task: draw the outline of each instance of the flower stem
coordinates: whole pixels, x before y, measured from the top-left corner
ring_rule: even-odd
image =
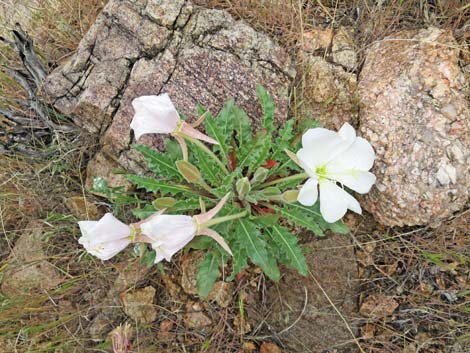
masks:
[[[224,173],[228,174],[228,170],[225,166],[215,154],[205,145],[200,141],[194,138],[183,135],[183,137],[192,143],[196,145],[205,153],[217,163],[224,172]]]
[[[208,228],[214,225],[232,220],[236,219],[241,218],[247,215],[248,211],[246,209],[245,211],[232,215],[223,216],[221,217],[215,218],[201,225],[201,228]]]
[[[291,176],[278,179],[262,184],[259,186],[262,188],[269,186],[274,185],[285,182],[293,180],[302,179],[308,178],[310,176],[306,173],[301,173],[299,174],[293,175]]]

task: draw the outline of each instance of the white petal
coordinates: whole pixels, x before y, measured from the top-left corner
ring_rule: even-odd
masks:
[[[369,172],[357,171],[353,170],[350,174],[338,175],[334,179],[339,182],[353,190],[361,194],[365,194],[369,192],[374,183],[375,183],[376,179],[375,175]]]
[[[134,131],[135,136],[137,141],[141,135],[151,133],[170,133],[176,130],[180,118],[172,102],[167,94],[163,94],[158,96],[142,96],[135,99],[132,102],[135,114],[130,126]]]
[[[343,140],[347,141],[351,143],[356,139],[356,134],[355,129],[347,122],[343,124],[343,125],[338,132],[338,133],[343,139]]]
[[[87,237],[90,233],[94,227],[98,222],[96,221],[79,221],[78,224],[81,232],[84,237]]]
[[[303,148],[298,151],[297,155],[302,165],[311,176],[310,171],[315,171],[316,167],[323,166],[350,147],[354,141],[348,129],[345,129],[342,135],[333,131],[321,128],[317,128],[313,129],[309,129],[302,137],[302,144]]]
[[[331,160],[328,166],[328,170],[333,172],[340,172],[346,170],[353,170],[367,171],[371,169],[373,165],[375,158],[375,153],[370,143],[366,140],[358,136],[350,147],[342,153],[337,155],[333,160]]]
[[[323,180],[320,183],[320,210],[323,217],[327,222],[332,223],[337,221],[343,217],[347,211],[348,208],[357,213],[362,213],[362,211],[358,201],[344,190],[331,181]]]
[[[126,238],[130,235],[131,231],[129,226],[120,221],[116,218],[110,213],[106,213],[99,221],[84,221],[78,222],[83,237],[78,240],[81,244],[85,239],[92,245],[110,241],[114,241],[120,239]]]
[[[155,217],[151,217],[148,222],[145,222],[141,224],[142,233],[153,240],[152,245],[155,249],[158,248],[164,252],[164,257],[170,256],[181,249],[194,238],[196,231],[196,226],[192,218],[193,217],[182,215],[160,215]]]
[[[89,253],[97,257],[102,260],[107,260],[111,258],[124,249],[129,245],[130,241],[129,239],[121,239],[113,241],[96,244],[92,244],[88,241],[82,237],[79,241]]]
[[[303,205],[307,206],[311,206],[314,205],[318,198],[318,180],[315,178],[311,178],[307,180],[307,181],[302,187],[298,195],[297,201]]]

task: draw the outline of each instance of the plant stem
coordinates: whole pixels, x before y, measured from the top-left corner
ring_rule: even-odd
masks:
[[[196,145],[205,153],[213,159],[220,167],[224,172],[225,174],[229,173],[226,167],[225,166],[215,154],[205,145],[200,141],[194,138],[186,136],[182,136],[186,139],[192,143]]]
[[[224,216],[216,218],[213,219],[201,225],[201,228],[208,228],[211,226],[228,221],[236,219],[241,218],[247,215],[248,211],[246,209],[245,211],[232,215]]]
[[[269,186],[274,185],[285,182],[293,180],[302,179],[308,178],[310,176],[306,173],[301,173],[299,174],[293,175],[291,176],[278,179],[262,184],[259,186],[262,188]]]

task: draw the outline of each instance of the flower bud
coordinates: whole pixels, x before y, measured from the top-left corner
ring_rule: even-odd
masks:
[[[199,170],[195,166],[188,162],[183,160],[180,160],[175,163],[176,166],[181,175],[185,178],[186,181],[191,183],[195,183],[201,180],[201,174]]]
[[[152,204],[155,208],[159,210],[171,208],[176,202],[176,199],[175,199],[171,197],[160,197],[162,198],[155,199],[152,203]]]
[[[256,184],[261,183],[266,179],[269,173],[268,169],[261,167],[255,171],[255,172],[253,177],[251,181],[252,184]]]
[[[236,183],[236,189],[238,196],[238,197],[240,200],[244,200],[247,195],[251,190],[251,186],[249,181],[247,177],[243,177],[245,178],[239,179]]]
[[[285,191],[282,195],[282,201],[286,202],[287,203],[291,203],[296,202],[298,197],[299,191],[297,190],[287,190],[289,191]]]

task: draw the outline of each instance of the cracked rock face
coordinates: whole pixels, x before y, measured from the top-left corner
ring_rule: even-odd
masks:
[[[361,102],[360,117],[362,135],[374,145],[377,156],[373,171],[378,177],[377,183],[366,197],[365,207],[383,224],[393,226],[436,224],[464,206],[468,199],[470,186],[470,158],[469,154],[470,138],[470,109],[464,93],[465,79],[458,65],[457,43],[450,32],[434,28],[400,32],[375,44],[368,52],[360,77],[359,88]]]
[[[129,126],[134,113],[131,104],[134,98],[143,95],[169,94],[178,110],[190,119],[194,119],[197,102],[217,113],[228,99],[235,98],[236,102],[245,109],[256,125],[256,120],[260,115],[255,93],[255,85],[259,83],[265,86],[277,103],[277,118],[280,122],[286,117],[289,91],[295,72],[289,57],[286,52],[265,35],[257,32],[243,22],[234,20],[227,12],[195,6],[186,0],[111,0],[81,42],[75,55],[63,66],[54,71],[47,79],[44,89],[57,108],[74,119],[85,130],[100,137],[100,149],[88,166],[88,178],[95,176],[107,177],[111,185],[121,183],[120,176],[110,175],[113,169],[122,168],[139,173],[145,170],[141,160],[129,147],[134,141]],[[147,134],[138,141],[154,147],[162,147],[161,137]]]
[[[353,34],[349,28],[341,27],[335,33],[330,29],[319,28],[305,33],[302,49],[298,54],[298,60],[302,67],[303,76],[303,95],[304,99],[301,106],[303,116],[318,120],[325,128],[337,130],[346,122],[357,125],[358,117],[357,78],[355,73],[349,71],[357,67],[357,55],[354,49],[352,41]]]

